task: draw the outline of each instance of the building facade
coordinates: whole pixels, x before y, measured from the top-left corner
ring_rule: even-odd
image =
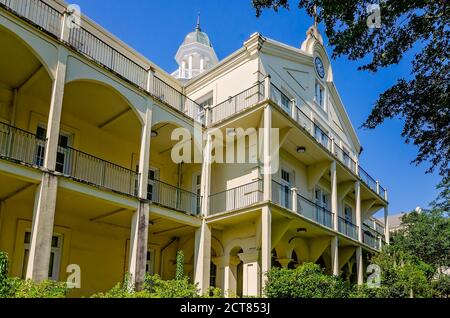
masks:
[[[85,16],[77,18],[62,0],[36,0],[22,1],[0,0],[0,204],[0,249],[10,254],[11,275],[40,281],[46,279],[65,281],[79,268],[81,286],[72,291],[72,296],[84,296],[109,289],[130,272],[137,288],[141,288],[145,273],[158,274],[165,279],[174,278],[176,251],[183,250],[185,257],[184,271],[203,292],[210,286],[220,287],[226,296],[261,296],[265,281],[264,273],[274,266],[292,268],[306,261],[320,264],[329,272],[360,284],[364,281],[366,258],[389,240],[389,233],[372,215],[383,208],[386,222],[388,213],[387,191],[361,167],[359,160],[361,146],[333,81],[332,68],[317,27],[310,27],[301,48],[292,47],[254,33],[244,44],[242,48],[219,62],[207,35],[198,27],[186,37],[177,54],[180,69],[170,75]],[[202,149],[199,160],[174,161],[172,149],[179,143],[172,136],[177,127],[195,137],[186,143],[193,149]],[[244,132],[258,131],[256,144]],[[215,146],[218,139],[228,147],[222,152]]]

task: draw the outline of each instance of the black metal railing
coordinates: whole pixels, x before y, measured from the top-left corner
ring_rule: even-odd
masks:
[[[155,203],[168,208],[181,211],[186,212],[193,215],[199,215],[201,210],[201,197],[195,193],[182,189],[159,180],[150,180],[148,188],[148,199]]]
[[[372,190],[376,193],[377,193],[377,183],[360,165],[358,169],[360,179]]]
[[[246,207],[257,203],[263,201],[263,180],[257,180],[244,185],[239,186],[235,188],[213,194],[209,196],[209,203],[210,215],[234,210]]]
[[[281,109],[285,111],[287,114],[291,115],[292,109],[294,107],[294,103],[292,98],[288,97],[285,93],[272,83],[271,82],[270,93],[270,98],[281,107]]]
[[[29,164],[27,165],[43,166],[44,162],[44,159],[46,140],[41,138],[36,135],[21,129],[12,126],[5,123],[0,123],[0,157],[19,162]]]
[[[68,41],[71,46],[81,53],[89,57],[98,63],[104,66],[130,81],[143,89],[146,89],[147,76],[147,72],[144,67],[139,65],[118,51],[95,35],[79,25],[77,25],[69,29],[69,36]]]
[[[199,122],[204,123],[204,109],[194,101],[186,96],[175,88],[156,76],[153,76],[153,84],[150,88],[150,93],[160,100]]]
[[[137,191],[139,179],[139,174],[136,172],[92,155],[70,147],[58,147],[58,157],[56,167],[57,171],[76,180],[88,183],[97,186],[102,187],[122,193],[134,196],[137,196]]]
[[[340,216],[338,218],[338,231],[343,234],[347,236],[356,240],[358,240],[358,226],[357,226],[350,221],[345,219]]]
[[[386,191],[380,184],[379,186],[379,195],[384,199],[386,199]]]
[[[62,23],[62,19],[63,15],[60,12],[41,0],[0,0],[0,5],[4,6],[13,12],[17,15],[31,22],[35,25],[52,34],[59,37],[61,33]]]
[[[335,142],[334,143],[334,154],[336,158],[354,173],[356,173],[356,167],[357,163],[352,159],[348,153]]]
[[[213,124],[224,120],[258,103],[263,100],[264,96],[264,82],[261,82],[245,90],[234,96],[230,96],[227,100],[221,102],[211,108],[211,122],[206,124]]]
[[[326,208],[306,198],[300,194],[297,194],[297,210],[296,212],[305,217],[325,226],[329,228],[333,228],[334,226],[333,217],[333,213]]]
[[[363,243],[373,248],[378,250],[381,248],[380,243],[380,237],[375,230],[369,227],[365,224],[363,224],[362,227],[362,237]]]
[[[291,187],[287,185],[282,184],[274,180],[272,180],[272,202],[278,205],[288,209],[292,209],[293,208],[292,201],[292,196],[293,198]]]

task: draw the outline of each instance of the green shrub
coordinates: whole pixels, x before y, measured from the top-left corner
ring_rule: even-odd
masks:
[[[350,293],[350,288],[344,281],[337,277],[331,276],[324,273],[320,266],[312,263],[305,263],[294,270],[286,269],[272,268],[267,275],[268,280],[264,291],[267,297],[272,298],[339,298],[348,297]]]
[[[186,276],[180,279],[170,280],[162,280],[158,274],[153,276],[147,276],[145,281],[144,288],[153,298],[195,298],[199,297],[199,290],[196,284],[189,283],[189,278]]]
[[[30,280],[23,280],[16,278],[10,279],[12,287],[13,293],[9,296],[12,298],[65,298],[69,290],[65,282],[58,282],[47,280],[43,281],[40,283],[36,283]]]
[[[176,274],[175,279],[178,280],[182,280],[184,277],[184,255],[183,251],[179,250],[176,255]]]

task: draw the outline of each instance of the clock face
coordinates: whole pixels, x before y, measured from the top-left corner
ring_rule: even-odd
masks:
[[[317,73],[319,76],[319,77],[323,79],[325,75],[325,72],[322,60],[318,57],[316,57],[315,60],[315,65]]]

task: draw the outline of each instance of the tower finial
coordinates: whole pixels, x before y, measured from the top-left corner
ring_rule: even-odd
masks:
[[[200,22],[200,12],[198,12],[197,22],[196,29],[196,30],[201,31]]]
[[[314,19],[314,27],[317,28],[318,26],[318,20],[317,7],[318,6],[314,5],[313,13]]]

